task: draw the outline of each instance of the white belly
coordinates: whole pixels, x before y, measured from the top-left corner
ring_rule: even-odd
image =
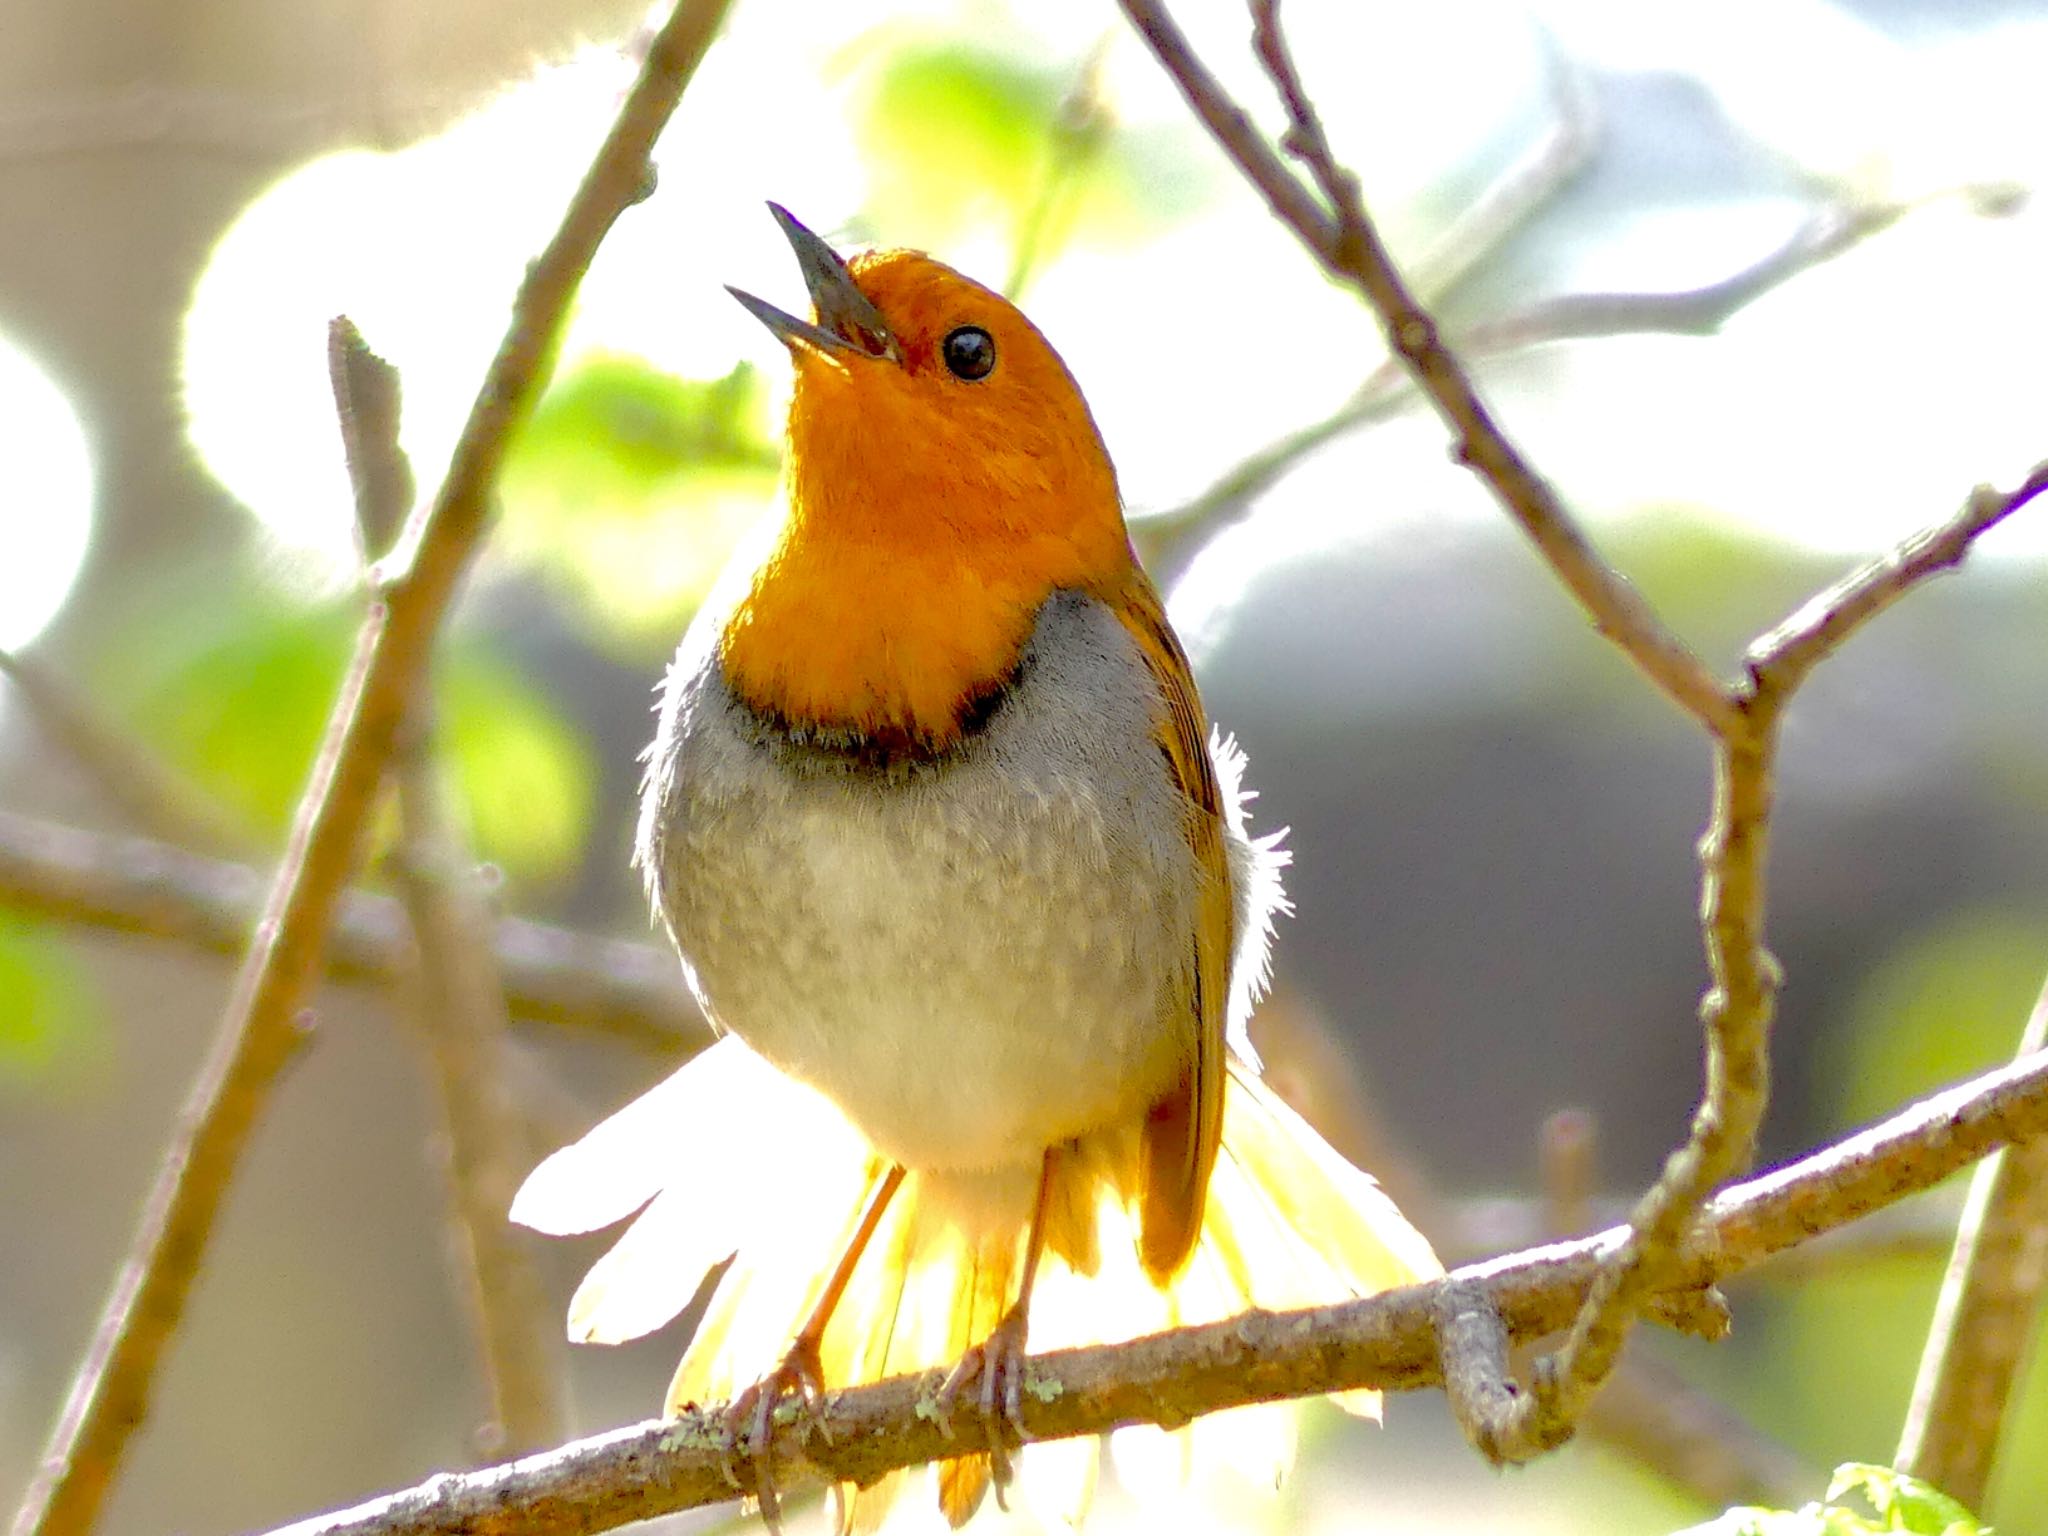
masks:
[[[1093,600],[1064,594],[1047,603],[1010,696],[960,750],[937,762],[877,771],[764,734],[762,722],[731,697],[714,662],[680,657],[653,765],[639,851],[707,1011],[769,1060],[830,1096],[885,1154],[912,1168],[990,1168],[1035,1161],[1046,1147],[1088,1131],[1134,1120],[1175,1081],[1196,1040],[1189,1003],[1196,867],[1180,832],[1181,803],[1152,737],[1157,692],[1120,624]]]

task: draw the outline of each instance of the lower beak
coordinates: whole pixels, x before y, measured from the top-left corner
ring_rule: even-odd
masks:
[[[773,202],[768,205],[795,251],[815,310],[816,324],[801,320],[744,291],[728,287],[728,291],[789,347],[805,345],[825,353],[902,362],[900,347],[886,319],[856,284],[845,262],[822,239]]]

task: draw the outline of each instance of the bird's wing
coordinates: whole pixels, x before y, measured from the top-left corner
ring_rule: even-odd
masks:
[[[1235,918],[1221,788],[1208,747],[1206,722],[1188,658],[1167,620],[1161,597],[1135,562],[1126,573],[1097,591],[1136,643],[1158,687],[1163,706],[1157,744],[1187,807],[1182,827],[1197,866],[1199,885],[1195,929],[1191,936],[1194,985],[1190,1006],[1188,1063],[1179,1084],[1150,1109],[1144,1137],[1141,1252],[1146,1268],[1161,1282],[1178,1271],[1192,1253],[1200,1233],[1207,1187],[1220,1144],[1226,1064],[1225,1034]]]

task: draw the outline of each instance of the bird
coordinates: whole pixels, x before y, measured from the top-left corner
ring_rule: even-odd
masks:
[[[894,247],[841,255],[772,202],[809,290],[809,320],[730,289],[788,350],[794,371],[779,514],[734,559],[692,621],[662,682],[633,855],[717,1043],[532,1172],[509,1214],[535,1230],[571,1235],[638,1217],[580,1284],[568,1311],[572,1339],[616,1343],[666,1324],[718,1273],[664,1403],[667,1414],[723,1402],[732,1445],[757,1457],[753,1489],[771,1526],[780,1511],[763,1455],[778,1405],[902,1372],[945,1370],[940,1406],[981,1413],[994,1449],[938,1464],[939,1510],[956,1528],[1042,1456],[1077,1513],[1093,1481],[1096,1441],[1024,1447],[1025,1348],[1099,1342],[1263,1308],[1330,1303],[1441,1275],[1433,1249],[1384,1194],[1263,1084],[1245,1026],[1266,974],[1287,849],[1249,830],[1243,751],[1208,725],[1190,662],[1131,543],[1112,460],[1080,388],[1051,344],[1012,302],[927,254]],[[903,1490],[902,1474],[837,1494],[840,1531],[876,1529]],[[1377,1414],[1375,1394],[1351,1393],[1343,1406]]]

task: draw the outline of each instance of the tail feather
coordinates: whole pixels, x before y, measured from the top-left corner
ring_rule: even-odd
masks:
[[[713,1293],[704,1316],[671,1382],[664,1409],[671,1416],[687,1405],[723,1402],[737,1395],[783,1358],[797,1331],[818,1302],[827,1281],[858,1226],[872,1188],[887,1168],[871,1155],[855,1165],[862,1175],[856,1182],[821,1177],[801,1205],[778,1204],[773,1234],[740,1250]],[[844,1383],[845,1352],[829,1352],[837,1334],[828,1329],[821,1359],[827,1383]]]
[[[620,1340],[659,1325],[687,1303],[708,1267],[734,1255],[676,1372],[666,1406],[728,1400],[779,1360],[853,1233],[882,1163],[835,1110],[728,1039],[658,1089],[661,1114],[637,1104],[537,1169],[513,1213],[548,1230],[584,1230],[658,1195],[578,1290],[571,1325],[581,1338]],[[1371,1179],[1343,1160],[1245,1066],[1232,1062],[1221,1145],[1194,1254],[1163,1289],[1144,1270],[1136,1200],[1141,1152],[1137,1127],[1086,1139],[1061,1161],[1046,1249],[1030,1311],[1034,1351],[1114,1341],[1180,1324],[1361,1296],[1442,1273],[1433,1253]],[[821,1359],[828,1388],[948,1367],[992,1330],[1013,1300],[1036,1170],[983,1174],[909,1173],[875,1231],[823,1336]],[[1176,1440],[1132,1441],[1140,1480],[1235,1464],[1239,1483],[1268,1488],[1293,1456],[1293,1416],[1282,1404],[1201,1419]],[[1015,1494],[1042,1517],[1072,1524],[1086,1505],[1097,1476],[1100,1442],[1091,1438],[1025,1448]],[[940,1510],[957,1525],[984,1500],[990,1476],[986,1457],[964,1457],[937,1468]],[[880,1530],[911,1480],[894,1474],[868,1488],[839,1491],[842,1532]],[[1377,1393],[1341,1396],[1345,1408],[1377,1413]]]

